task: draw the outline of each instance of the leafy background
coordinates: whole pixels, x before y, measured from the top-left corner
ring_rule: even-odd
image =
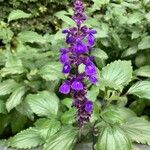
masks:
[[[74,116],[77,110],[71,107],[71,98],[61,95],[58,91],[61,81],[65,78],[61,72],[61,65],[59,62],[59,49],[66,46],[64,36],[61,32],[63,28],[67,28],[75,24],[70,18],[72,13],[71,5],[71,1],[67,0],[4,0],[0,0],[0,132],[1,144],[17,148],[30,148],[44,144],[44,149],[57,150],[61,147],[70,150],[76,141],[80,142],[80,138],[77,139],[79,132],[73,125],[75,122]],[[94,111],[91,120],[91,125],[87,124],[83,133],[83,140],[88,141],[92,139],[90,132],[94,133],[94,138],[98,139],[95,145],[95,150],[124,150],[132,150],[131,142],[134,141],[145,144],[150,144],[150,125],[149,121],[150,113],[150,45],[150,0],[93,0],[92,2],[86,1],[86,12],[88,19],[85,24],[97,30],[95,50],[91,54],[95,56],[99,81],[98,85],[90,87],[87,95],[94,103]],[[120,137],[120,142],[116,137]],[[3,139],[10,139],[6,141]],[[107,143],[105,141],[112,141]]]

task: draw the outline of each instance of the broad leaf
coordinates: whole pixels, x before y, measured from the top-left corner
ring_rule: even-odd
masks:
[[[134,73],[138,76],[146,77],[150,77],[150,65],[148,65],[146,66],[140,67],[140,68],[134,71]]]
[[[62,150],[69,150],[73,149],[73,147],[77,139],[77,135],[78,133],[77,129],[74,128],[69,126],[69,127],[64,128],[63,127],[61,131],[54,135],[49,137],[47,140],[43,150],[59,150],[57,149]]]
[[[18,82],[17,84],[14,80],[10,79],[11,80],[6,80],[0,83],[0,96],[4,96],[3,95],[9,94],[14,91],[14,88],[15,90],[18,86]]]
[[[136,95],[137,96],[141,98],[150,99],[150,81],[140,81],[131,86],[127,93],[130,94]]]
[[[106,125],[106,126],[102,128],[97,142],[95,146],[95,150],[132,150],[132,145],[130,140],[126,133],[118,126],[112,126]]]
[[[129,61],[123,61],[119,60],[114,62],[113,62],[108,65],[102,69],[101,74],[101,79],[102,85],[103,83],[106,87],[110,87],[116,89],[120,89],[120,90],[131,81],[132,75],[132,69],[131,62]]]
[[[142,118],[134,117],[130,117],[132,118],[128,118],[123,126],[124,131],[131,137],[133,141],[144,144],[149,144],[150,146],[150,122]]]
[[[137,115],[129,109],[128,109],[124,107],[108,106],[110,107],[105,108],[103,112],[102,110],[101,116],[105,121],[110,123],[112,124],[116,124],[116,123],[120,124],[124,122],[128,117],[134,117]]]
[[[31,31],[24,31],[18,34],[18,39],[22,41],[24,43],[28,42],[31,43],[42,43],[42,44],[46,43],[46,41],[43,37],[43,36],[35,32]]]
[[[15,107],[20,104],[26,91],[26,87],[24,86],[20,87],[18,87],[12,94],[9,98],[6,103],[6,107],[8,111],[8,112]]]
[[[41,77],[48,81],[50,81],[62,79],[64,78],[64,76],[61,71],[62,69],[62,67],[60,63],[58,62],[53,62],[48,65],[43,66],[39,71],[40,72],[38,72]]]
[[[138,48],[141,49],[141,50],[150,48],[150,36],[145,36],[147,37],[144,37],[138,45]]]
[[[8,146],[9,146],[19,149],[29,149],[34,147],[38,147],[37,146],[42,144],[43,142],[41,138],[40,137],[38,130],[35,128],[29,128],[29,129],[21,131],[21,132],[16,135],[12,138],[10,138],[8,142]]]
[[[29,105],[33,112],[39,116],[44,116],[48,117],[52,116],[56,116],[58,111],[59,100],[55,93],[46,91],[42,91],[37,94],[29,94],[26,98],[27,101]]]
[[[31,14],[23,12],[22,10],[15,10],[11,11],[11,12],[8,17],[8,22],[19,19],[24,18],[28,18],[32,15]]]

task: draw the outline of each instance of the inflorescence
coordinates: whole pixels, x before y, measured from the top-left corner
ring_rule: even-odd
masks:
[[[68,44],[68,48],[61,48],[60,51],[60,61],[63,65],[63,67],[62,71],[67,77],[67,78],[62,84],[59,89],[59,93],[60,92],[64,94],[71,94],[71,95],[73,99],[73,106],[77,108],[77,116],[76,116],[79,126],[82,127],[86,121],[87,122],[88,122],[93,110],[93,105],[92,101],[88,100],[86,97],[87,91],[87,87],[85,82],[86,80],[90,81],[91,84],[96,84],[97,80],[96,73],[96,68],[93,62],[94,58],[93,56],[89,56],[90,53],[95,42],[94,34],[98,33],[94,30],[89,28],[85,25],[81,25],[86,19],[87,18],[85,14],[84,13],[84,6],[82,0],[75,0],[73,10],[74,10],[74,14],[72,17],[76,24],[76,27],[72,27],[63,31],[64,34],[66,34],[66,43]],[[79,67],[81,64],[85,67],[84,72],[80,73],[79,71]]]

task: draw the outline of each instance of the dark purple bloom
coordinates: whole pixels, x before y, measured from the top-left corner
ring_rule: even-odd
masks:
[[[78,81],[73,81],[72,85],[71,83],[71,87],[73,90],[80,91],[78,90],[83,90],[84,87],[83,86],[82,82]]]
[[[93,35],[91,34],[89,34],[88,37],[88,44],[91,46],[93,46],[95,42],[95,39]]]
[[[74,47],[74,52],[78,54],[83,54],[87,52],[87,46],[85,44],[80,41],[78,41],[76,45]]]
[[[64,63],[62,64],[69,62],[69,57],[67,53],[63,53],[60,55],[60,59],[61,63]]]
[[[86,65],[85,70],[86,75],[90,75],[89,76],[97,74],[96,73],[96,69],[94,65],[92,64],[88,65]]]
[[[86,101],[85,108],[86,113],[87,112],[91,112],[93,109],[93,103],[90,101]]]
[[[95,76],[90,76],[89,79],[92,84],[96,84],[98,80],[97,79]]]
[[[70,64],[66,63],[67,64],[64,64],[63,68],[63,72],[64,74],[68,74],[70,72],[71,68]]]
[[[59,91],[61,93],[66,94],[70,93],[70,85],[68,81],[66,81],[60,86]]]

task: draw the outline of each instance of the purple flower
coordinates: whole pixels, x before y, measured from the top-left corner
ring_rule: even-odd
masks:
[[[75,53],[79,54],[83,54],[87,52],[87,46],[80,41],[78,41],[74,48]]]
[[[90,75],[89,76],[96,74],[96,69],[94,65],[92,64],[88,65],[86,65],[85,70],[86,75]]]
[[[60,62],[63,63],[63,64],[68,62],[69,61],[69,57],[67,53],[62,53],[60,56]]]
[[[87,112],[91,112],[93,109],[93,103],[90,101],[86,101],[85,108],[86,113]]]
[[[88,44],[91,46],[93,46],[95,42],[95,39],[93,35],[91,34],[89,34],[87,40],[88,38]]]
[[[71,68],[70,64],[66,63],[65,65],[64,63],[63,69],[63,73],[66,74],[70,73]]]
[[[61,93],[66,94],[70,93],[70,85],[69,81],[66,81],[60,86],[59,91]]]
[[[71,83],[71,88],[74,90],[78,91],[83,90],[84,87],[83,86],[82,82],[78,81],[73,81],[72,85]]]
[[[90,76],[89,79],[92,84],[96,84],[98,80],[97,79],[95,76]]]

